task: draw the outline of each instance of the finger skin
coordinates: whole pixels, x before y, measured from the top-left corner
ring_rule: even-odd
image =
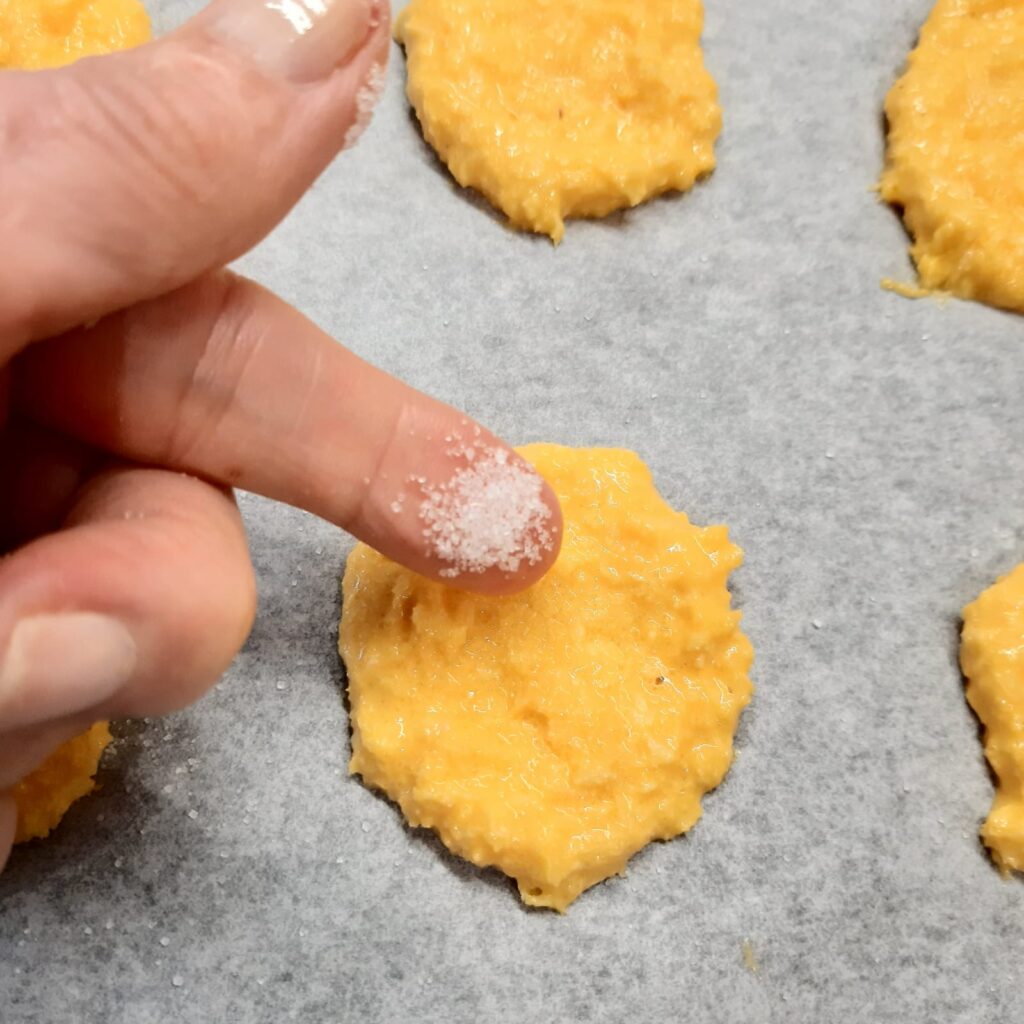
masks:
[[[269,71],[239,50],[226,45],[210,30],[211,12],[205,12],[177,32],[148,45],[46,72],[4,72],[0,80],[0,253],[4,253],[0,287],[0,361],[29,342],[182,285],[207,269],[223,266],[249,249],[277,223],[342,147],[359,113],[357,95],[387,59],[389,40],[386,11],[348,64],[319,81],[299,83]]]
[[[194,478],[161,470],[121,466],[98,474],[81,489],[63,530],[30,543],[0,562],[0,657],[18,621],[63,612],[85,612],[113,617],[129,631],[138,653],[135,670],[123,688],[98,705],[76,709],[83,722],[107,718],[168,713],[192,702],[221,676],[249,633],[255,610],[255,584],[240,516],[230,495]],[[34,705],[45,698],[34,694],[5,695],[6,703],[26,725],[61,721],[66,708]],[[74,651],[68,652],[68,677],[74,681]]]
[[[0,791],[13,786],[37,768],[61,745],[87,731],[97,719],[91,714],[71,716],[3,734],[3,746],[0,755]]]
[[[109,461],[108,457],[68,437],[17,419],[0,430],[0,479],[3,483],[4,500],[0,504],[0,554],[61,526],[80,484],[102,463]]]
[[[91,328],[31,346],[17,361],[14,394],[20,414],[91,444],[138,461],[170,466],[297,505],[339,524],[386,554],[421,573],[486,593],[511,592],[537,580],[556,558],[562,529],[557,500],[547,485],[536,480],[545,521],[534,531],[523,528],[523,550],[535,554],[511,570],[497,566],[452,577],[452,569],[425,538],[422,503],[425,492],[445,485],[467,467],[466,444],[497,454],[536,479],[531,469],[501,441],[448,406],[424,396],[353,355],[278,298],[246,280],[225,272],[211,275],[175,293],[109,317]],[[505,512],[496,496],[494,517]],[[534,544],[545,530],[548,542]]]

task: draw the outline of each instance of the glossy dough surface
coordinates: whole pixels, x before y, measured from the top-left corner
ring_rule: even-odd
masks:
[[[134,46],[150,39],[150,24],[145,11],[138,0],[0,0],[0,68],[41,69],[70,63],[79,58]]]
[[[600,217],[664,192],[686,190],[715,167],[713,147],[722,124],[715,83],[705,68],[700,46],[704,10],[699,0],[413,0],[397,19],[395,35],[407,50],[408,94],[426,137],[461,185],[479,190],[518,227],[562,239],[566,217]]]
[[[587,887],[624,870],[627,859],[653,839],[668,839],[690,828],[700,817],[702,795],[720,783],[732,761],[734,731],[753,690],[748,675],[753,653],[731,604],[727,578],[743,557],[722,526],[696,527],[659,497],[646,466],[632,452],[533,445],[521,450],[551,484],[563,505],[565,532],[561,555],[548,575],[524,594],[490,599],[448,589],[409,572],[362,544],[351,554],[345,574],[340,649],[348,670],[353,732],[351,771],[394,798],[411,824],[435,829],[450,850],[480,866],[494,865],[517,880],[524,902],[563,910]]]
[[[967,680],[967,699],[984,726],[985,753],[999,784],[989,816],[982,828],[982,837],[998,866],[1004,871],[1024,871],[1024,565],[1020,565],[981,594],[979,598],[965,608],[961,650],[961,665]]]
[[[881,194],[888,202],[902,206],[904,220],[913,238],[912,253],[923,287],[1024,312],[1024,125],[1024,0],[939,0],[923,27],[918,46],[910,55],[908,69],[890,91],[885,107],[890,127],[887,164],[881,183]]]

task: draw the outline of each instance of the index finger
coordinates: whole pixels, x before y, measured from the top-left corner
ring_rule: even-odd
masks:
[[[338,524],[387,555],[421,573],[472,590],[495,593],[517,590],[539,578],[558,556],[562,521],[556,496],[533,468],[498,438],[451,407],[427,397],[356,357],[279,299],[251,282],[223,271],[160,298],[106,318],[93,327],[33,345],[16,360],[13,394],[20,414],[109,451],[142,462],[179,469],[300,506]]]

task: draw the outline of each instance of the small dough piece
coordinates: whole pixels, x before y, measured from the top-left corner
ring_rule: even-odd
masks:
[[[478,189],[519,228],[563,238],[563,217],[602,217],[668,191],[685,191],[715,168],[713,146],[722,126],[715,82],[704,67],[700,41],[704,13],[700,0],[413,0],[397,18],[395,36],[408,52],[408,94],[427,138],[461,186]]]
[[[94,779],[102,754],[112,739],[107,722],[101,722],[92,726],[90,730],[62,745],[38,768],[14,787],[13,794],[18,812],[15,843],[21,843],[34,838],[45,838],[59,823],[65,813],[74,802],[94,789]]]
[[[148,40],[151,34],[149,19],[138,0],[0,0],[0,68],[41,69],[68,64],[80,58],[135,46]]]
[[[1022,564],[999,580],[965,608],[960,658],[962,669],[968,681],[966,697],[985,729],[985,754],[999,783],[990,813],[981,831],[982,838],[1003,873],[1013,870],[1024,872],[1024,568]]]
[[[1024,0],[938,0],[921,33],[919,44],[910,56],[908,69],[889,92],[885,107],[889,125],[887,165],[879,189],[885,201],[902,207],[904,221],[914,240],[911,250],[923,289],[942,291],[1013,310],[1024,311],[1024,137]]]
[[[748,675],[753,653],[732,607],[726,579],[743,557],[722,526],[699,528],[669,507],[656,491],[648,469],[633,452],[530,444],[522,450],[560,498],[566,526],[560,556],[546,577],[521,594],[488,598],[450,589],[405,570],[363,544],[353,550],[344,576],[340,650],[347,667],[353,729],[351,771],[396,800],[411,825],[435,829],[450,850],[480,866],[494,865],[517,880],[524,902],[563,911],[583,890],[624,869],[629,858],[653,839],[668,839],[690,829],[701,815],[701,796],[721,782],[733,759],[732,741],[739,717],[753,690]]]

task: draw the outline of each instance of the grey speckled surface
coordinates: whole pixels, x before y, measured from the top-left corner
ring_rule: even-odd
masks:
[[[365,356],[484,420],[511,439],[631,446],[647,458],[665,495],[699,522],[726,521],[749,556],[734,588],[756,651],[757,695],[741,726],[736,766],[689,838],[645,850],[625,877],[591,890],[564,917],[522,910],[505,880],[456,863],[429,837],[407,833],[393,808],[344,776],[348,740],[333,638],[346,538],[311,517],[249,497],[243,501],[263,593],[252,639],[219,689],[193,709],[163,722],[128,724],[102,772],[103,792],[77,806],[51,842],[18,850],[0,884],[0,1018],[7,1024],[74,1022],[616,1022],[620,1021],[1005,1023],[1018,1018],[1024,986],[1024,883],[999,880],[975,837],[992,792],[955,662],[959,607],[1024,555],[1024,327],[1020,319],[966,303],[907,302],[879,289],[879,277],[909,275],[901,224],[868,193],[882,160],[880,103],[929,7],[929,0],[781,3],[709,0],[705,53],[721,90],[726,122],[717,174],[687,197],[659,202],[605,223],[571,225],[562,248],[511,232],[453,188],[426,151],[404,105],[399,54],[378,118],[359,149],[341,158],[290,218],[243,266]],[[181,20],[190,5],[167,2],[157,13],[164,28]],[[743,969],[742,939],[752,941],[761,973]]]

